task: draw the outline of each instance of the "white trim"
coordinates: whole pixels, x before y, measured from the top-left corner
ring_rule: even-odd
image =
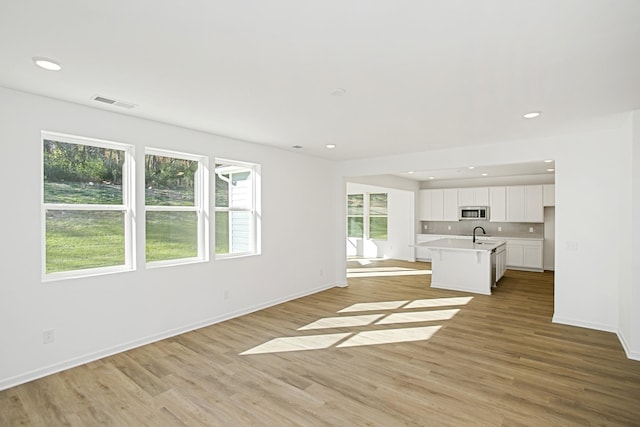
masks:
[[[158,156],[175,158],[185,160],[201,162],[208,162],[207,156],[175,151],[171,150],[161,149],[150,147],[145,147],[145,155],[151,155]]]
[[[167,211],[176,212],[200,212],[199,206],[170,206],[152,205],[148,205],[144,207],[146,212],[158,212],[162,211],[167,212]]]
[[[617,331],[617,327],[613,325],[608,325],[599,323],[582,321],[582,320],[566,318],[553,315],[552,322],[566,325],[580,327],[614,333]]]
[[[145,268],[148,269],[160,268],[165,267],[181,265],[194,264],[198,263],[207,262],[208,260],[197,257],[192,257],[188,258],[181,258],[165,260],[155,261],[149,261],[145,263]]]
[[[132,144],[114,141],[105,140],[96,138],[79,136],[50,131],[42,130],[41,135],[44,143],[44,139],[67,143],[100,147],[100,148],[117,149],[127,152],[134,147]]]
[[[41,280],[44,283],[63,280],[83,278],[103,275],[117,273],[129,272],[134,270],[134,267],[125,265],[117,265],[119,266],[97,267],[78,270],[73,270],[61,272],[48,273],[47,275],[42,277]]]
[[[618,338],[624,350],[627,357],[628,358],[634,360],[640,361],[640,352],[636,351],[632,351],[622,331],[618,329],[617,334]]]
[[[117,211],[126,212],[127,210],[126,205],[122,204],[115,205],[95,204],[71,204],[49,203],[44,203],[44,207],[45,211],[48,210],[75,211]]]

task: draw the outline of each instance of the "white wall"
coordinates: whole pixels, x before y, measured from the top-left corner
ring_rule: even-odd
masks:
[[[543,266],[544,270],[555,270],[555,207],[544,207],[544,230],[543,253]]]
[[[556,160],[555,180],[557,205],[555,209],[556,232],[555,309],[553,320],[557,322],[615,332],[619,330],[620,291],[630,266],[621,265],[620,258],[626,235],[640,219],[617,214],[628,207],[629,192],[624,190],[631,170],[631,114],[625,114],[619,118],[617,127],[584,133],[537,139],[518,140],[490,145],[459,148],[341,162],[338,171],[345,176],[386,174],[409,170],[425,170],[457,168],[468,164],[489,165],[541,161],[548,158]],[[628,311],[640,313],[640,305],[636,295]],[[638,334],[639,325],[636,318],[629,335]],[[634,340],[630,352],[640,351],[640,343]],[[635,189],[634,205],[638,204],[638,195]],[[570,250],[574,243],[578,250]]]
[[[640,261],[640,211],[640,111],[635,111],[632,115],[632,122],[630,144],[631,154],[621,162],[622,170],[628,172],[625,177],[625,184],[622,189],[626,195],[626,202],[619,215],[623,220],[629,218],[633,225],[623,236],[620,246],[621,283],[620,302],[620,317],[619,334],[627,352],[632,358],[640,360]]]
[[[414,192],[401,190],[385,187],[374,186],[347,182],[347,194],[382,193],[388,193],[388,237],[386,241],[377,240],[349,239],[362,247],[365,252],[358,253],[359,256],[398,259],[409,260],[414,258],[413,254],[414,250],[410,247],[414,242],[415,238],[414,215]]]
[[[632,204],[632,231],[631,236],[632,242],[632,249],[630,259],[630,263],[632,268],[631,277],[627,285],[631,288],[630,297],[626,304],[631,315],[631,319],[627,334],[629,337],[628,347],[627,349],[634,359],[640,360],[640,250],[640,110],[636,110],[633,114],[632,165],[632,192],[631,196]]]
[[[3,160],[0,178],[3,191],[0,227],[2,243],[0,296],[0,389],[112,353],[333,286],[338,282],[335,249],[344,246],[344,236],[336,233],[345,217],[336,215],[345,192],[332,162],[267,147],[0,88],[0,147]],[[143,228],[138,226],[138,269],[132,272],[45,283],[40,280],[41,233],[40,210],[41,130],[45,130],[135,144],[138,164],[143,164],[144,146],[208,155],[212,163],[215,157],[259,163],[262,167],[262,255],[179,266],[145,270],[144,260]],[[55,343],[42,344],[42,331],[55,328]],[[138,212],[142,212],[143,200],[138,198]],[[144,183],[139,182],[138,194],[143,194]],[[224,299],[224,289],[229,289],[229,299]]]

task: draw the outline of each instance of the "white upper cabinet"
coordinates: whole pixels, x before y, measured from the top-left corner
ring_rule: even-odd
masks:
[[[547,184],[543,185],[543,205],[546,207],[550,207],[555,206],[555,185],[553,184]]]
[[[444,207],[444,221],[459,221],[458,202],[458,189],[443,189]]]
[[[430,189],[419,191],[419,219],[423,221],[458,221],[458,193],[457,189]]]
[[[549,199],[545,198],[543,203],[543,185],[524,185],[520,186],[509,186],[453,189],[427,189],[419,191],[419,221],[458,221],[458,206],[489,206],[490,222],[521,222],[540,223],[544,222],[544,206],[548,206]],[[544,193],[544,197],[550,197],[548,188]]]
[[[491,187],[489,190],[489,209],[490,221],[497,222],[507,222],[506,209],[506,187]]]
[[[440,189],[435,189],[433,190],[429,190],[431,193],[431,221],[444,221],[444,190]]]
[[[507,187],[507,207],[506,214],[508,222],[544,222],[543,196],[542,185],[527,185],[525,186],[513,186]]]
[[[418,212],[419,220],[426,221],[430,220],[431,214],[431,195],[430,190],[419,190],[418,195],[419,199],[418,204]]]
[[[458,206],[489,206],[489,187],[479,187],[477,188],[462,188],[458,189]]]
[[[440,189],[419,190],[419,210],[420,220],[425,221],[444,221],[444,190]]]

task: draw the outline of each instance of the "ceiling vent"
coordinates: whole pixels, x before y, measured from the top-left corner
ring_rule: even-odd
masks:
[[[131,109],[137,106],[136,104],[131,103],[113,99],[98,95],[92,96],[92,100],[103,103],[120,107],[124,108]]]

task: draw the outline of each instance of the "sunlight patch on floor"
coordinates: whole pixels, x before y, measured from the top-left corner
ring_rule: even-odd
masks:
[[[442,326],[428,326],[426,327],[417,327],[411,328],[391,329],[361,332],[357,334],[336,346],[339,348],[361,346],[375,345],[393,343],[419,341],[430,339]]]
[[[408,304],[404,307],[405,309],[414,308],[424,308],[446,306],[450,306],[465,305],[469,303],[474,297],[450,297],[448,298],[441,298],[427,299],[415,300]]]
[[[239,354],[242,355],[285,352],[307,350],[315,350],[328,348],[352,333],[338,333],[336,334],[330,334],[314,335],[294,337],[286,337],[276,338],[269,341]]]
[[[363,267],[361,268],[355,267],[353,268],[347,268],[347,278],[376,277],[401,276],[414,275],[428,275],[432,274],[432,270],[425,270],[403,267]],[[361,263],[361,265],[367,265],[365,264]]]
[[[338,313],[349,312],[365,311],[384,310],[390,310],[399,308],[406,304],[410,302],[409,300],[403,300],[401,301],[386,301],[382,302],[362,303],[357,303],[338,311]]]
[[[412,268],[398,267],[364,267],[362,268],[347,268],[347,272],[349,273],[378,272],[384,272],[405,271],[415,271],[417,270]]]
[[[331,317],[323,318],[302,327],[298,328],[298,330],[320,329],[346,327],[361,326],[365,326],[373,323],[377,320],[384,316],[384,314],[375,314],[371,315],[344,316],[336,317]]]
[[[370,258],[352,257],[348,257],[346,262],[356,262],[360,264],[361,265],[368,265],[374,262],[387,260],[386,259],[388,258]]]
[[[423,322],[444,321],[450,320],[459,313],[462,309],[439,309],[404,311],[410,309],[426,309],[448,306],[461,306],[469,303],[474,297],[451,297],[449,298],[440,298],[413,300],[384,301],[356,303],[337,311],[337,313],[346,313],[368,311],[379,311],[375,314],[338,316],[322,318],[297,329],[299,331],[335,328],[346,328],[361,327],[369,330],[357,332],[348,330],[344,333],[309,335],[276,338],[241,353],[243,355],[326,349],[332,347],[341,348],[429,340],[443,325],[386,329],[380,328],[381,325],[386,325]]]
[[[375,325],[402,323],[448,320],[454,317],[459,311],[459,309],[452,309],[450,310],[424,311],[400,313],[392,313],[375,323]]]

